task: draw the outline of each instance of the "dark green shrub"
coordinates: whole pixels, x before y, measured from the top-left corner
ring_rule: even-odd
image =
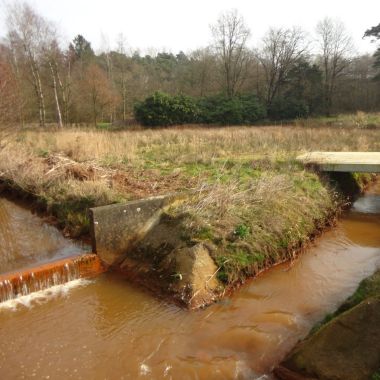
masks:
[[[192,98],[183,95],[173,96],[161,92],[157,92],[143,101],[135,105],[135,117],[137,121],[146,126],[165,126],[195,122],[198,116],[198,108],[195,102]]]
[[[254,95],[242,95],[231,98],[221,95],[201,98],[197,101],[190,97],[181,95],[173,96],[161,92],[157,92],[135,106],[135,117],[142,125],[149,126],[165,126],[182,124],[187,123],[198,123],[228,125],[248,125],[266,117],[266,111],[264,107]]]
[[[272,104],[268,110],[268,114],[271,119],[280,120],[289,120],[297,118],[303,118],[309,116],[309,108],[305,101],[300,99],[289,97],[279,97],[274,100]]]
[[[199,113],[199,109],[194,99],[190,97],[182,95],[178,95],[173,97],[173,110],[174,124],[192,123],[196,122]]]
[[[252,95],[243,95],[230,98],[223,95],[219,95],[215,96],[202,98],[198,101],[199,111],[199,122],[209,124],[234,125],[244,125],[251,124],[265,117],[266,113],[264,106],[259,102],[256,96]]]

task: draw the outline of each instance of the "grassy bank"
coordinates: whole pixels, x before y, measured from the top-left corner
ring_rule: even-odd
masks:
[[[353,308],[359,304],[363,301],[372,297],[380,297],[380,271],[378,270],[372,275],[361,282],[355,292],[333,313],[329,314],[319,323],[314,327],[310,333],[310,335],[315,333],[322,327],[332,320],[338,317],[343,313]]]
[[[294,123],[296,126],[313,127],[321,127],[325,126],[339,128],[349,128],[372,129],[380,129],[380,113],[367,113],[359,111],[354,114],[340,114],[332,116],[326,117],[311,117],[309,118],[296,120]]]
[[[288,165],[286,169],[267,171],[256,177],[241,177],[240,181],[236,179],[223,183],[212,184],[199,191],[192,199],[174,210],[175,215],[185,215],[183,238],[188,240],[190,245],[201,242],[206,243],[213,258],[219,267],[218,278],[226,284],[233,284],[243,280],[278,262],[294,258],[300,247],[333,219],[342,199],[320,181],[316,174],[301,171],[297,166]]]
[[[336,379],[363,379],[378,380],[380,376],[379,350],[380,346],[378,338],[379,334],[380,286],[380,270],[361,282],[355,293],[351,296],[340,306],[336,312],[328,316],[314,328],[306,339],[298,343],[281,365],[275,369],[276,375],[281,379],[305,378]]]
[[[375,129],[350,128],[262,127],[190,128],[118,132],[91,130],[40,131],[26,130],[8,137],[0,152],[0,179],[25,193],[32,194],[48,212],[56,217],[60,226],[71,236],[80,236],[88,232],[87,208],[91,207],[150,196],[192,189],[196,193],[189,202],[171,212],[173,216],[185,215],[183,238],[190,245],[200,241],[208,243],[214,259],[219,268],[218,276],[223,281],[229,283],[242,279],[275,262],[288,258],[336,212],[343,200],[328,183],[321,180],[316,174],[307,172],[294,160],[298,153],[316,150],[343,151],[380,151],[380,131]]]

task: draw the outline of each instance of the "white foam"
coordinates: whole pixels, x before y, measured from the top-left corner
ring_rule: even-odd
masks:
[[[87,285],[93,281],[86,279],[77,279],[66,283],[54,286],[47,289],[36,292],[31,293],[27,295],[21,296],[11,300],[5,301],[0,303],[0,311],[4,310],[8,310],[15,311],[21,307],[30,308],[47,302],[52,299],[60,297],[66,296],[71,289]]]
[[[247,379],[245,378],[265,380],[264,379],[266,378],[262,378],[260,377],[258,378],[253,376],[257,376],[247,364],[246,362],[241,360],[237,360],[235,370],[234,379],[238,379],[242,378]]]
[[[140,366],[140,375],[144,376],[150,374],[151,372],[151,370],[149,366],[143,363]]]

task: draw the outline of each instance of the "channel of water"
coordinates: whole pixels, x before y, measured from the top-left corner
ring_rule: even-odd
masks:
[[[51,225],[50,225],[21,205],[0,197],[0,274],[38,265],[43,264],[82,253],[87,252],[91,250],[89,246],[64,238],[61,232]]]
[[[337,226],[315,241],[312,247],[294,262],[278,266],[249,282],[232,296],[201,311],[190,312],[161,300],[129,284],[127,280],[109,272],[91,280],[77,280],[36,293],[0,304],[0,379],[40,378],[67,379],[271,379],[270,371],[299,340],[304,337],[315,323],[334,310],[355,290],[360,281],[380,267],[380,183],[376,184],[343,216]],[[4,223],[2,211],[0,228],[8,248],[1,250],[0,265],[17,265],[8,257],[14,246],[16,254],[29,252],[26,256],[29,265],[34,253],[44,248],[44,244],[33,230],[34,225],[28,227],[20,221],[19,238],[15,239],[14,234]],[[52,231],[59,252],[66,252],[65,243]],[[54,249],[45,249],[44,258],[55,256]],[[8,204],[8,220],[12,219],[12,207]]]

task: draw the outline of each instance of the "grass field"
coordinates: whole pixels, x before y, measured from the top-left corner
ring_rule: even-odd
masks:
[[[196,193],[189,202],[172,211],[173,215],[186,215],[184,237],[191,244],[199,240],[206,241],[213,246],[213,256],[220,268],[219,278],[227,282],[233,282],[255,273],[261,268],[290,257],[337,209],[342,200],[327,182],[321,181],[317,174],[308,172],[294,160],[297,155],[307,151],[380,151],[380,130],[368,128],[310,127],[249,127],[203,128],[190,126],[186,128],[111,132],[106,130],[89,130],[71,129],[60,131],[23,130],[7,137],[0,152],[0,178],[36,197],[42,205],[58,219],[60,226],[74,237],[88,233],[87,208],[116,202],[191,189]]]

